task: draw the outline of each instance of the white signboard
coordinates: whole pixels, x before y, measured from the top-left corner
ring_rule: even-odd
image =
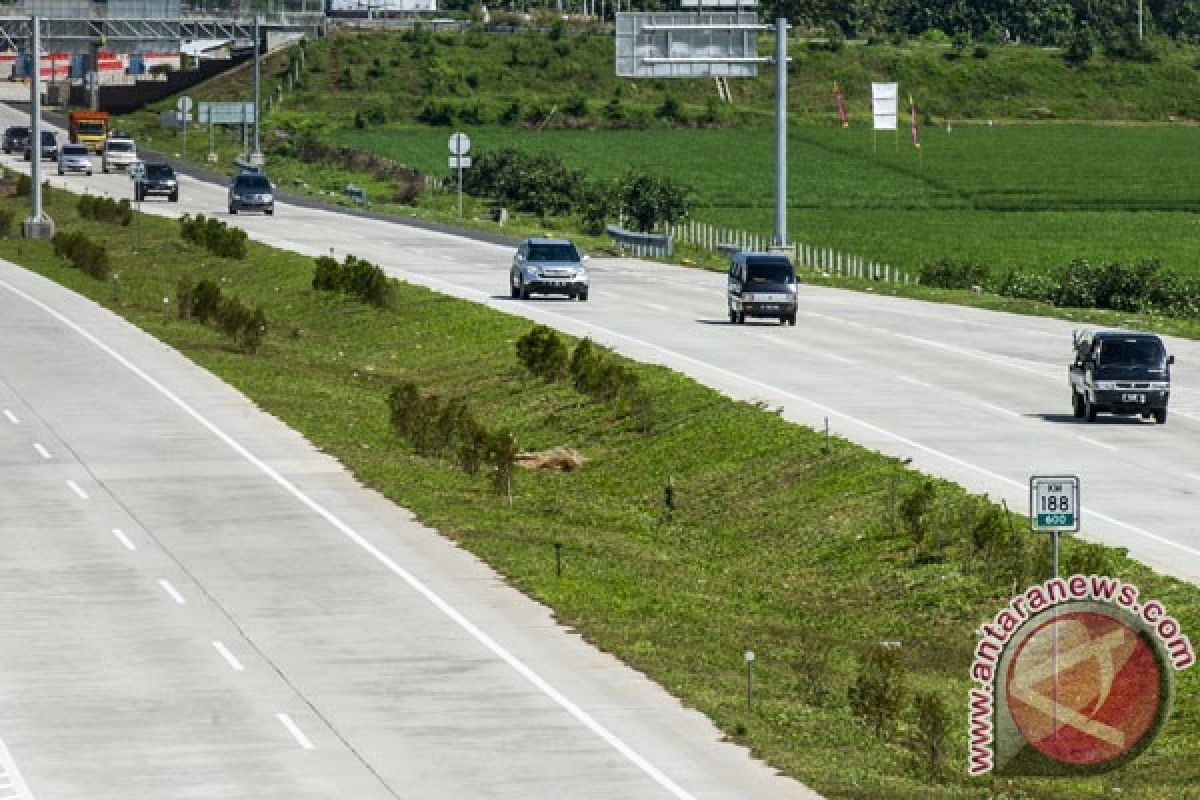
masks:
[[[448,160],[450,168],[454,169],[463,168],[469,168],[471,165],[471,158],[468,156],[451,156]]]
[[[756,12],[701,12],[621,13],[616,15],[615,72],[618,77],[643,78],[664,78],[755,77],[760,60],[757,51],[759,24]]]
[[[193,106],[192,98],[188,96],[183,96],[178,98],[176,106],[177,110],[186,116],[189,116]]]
[[[872,101],[874,129],[879,130],[897,130],[898,83],[872,83]]]
[[[201,102],[198,106],[197,120],[199,124],[232,125],[246,123],[255,123],[254,102]]]
[[[1039,532],[1077,532],[1080,528],[1079,478],[1075,476],[1033,476],[1030,481],[1030,508],[1029,517],[1032,530]]]
[[[448,146],[451,153],[457,156],[462,156],[469,152],[471,145],[469,137],[465,133],[457,132],[451,135],[448,142]]]

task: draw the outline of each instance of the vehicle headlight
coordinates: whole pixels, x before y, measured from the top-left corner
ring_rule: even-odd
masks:
[[[1118,386],[1116,381],[1106,380],[1096,381],[1096,388],[1099,390],[1116,390]]]
[[[1170,387],[1170,383],[1166,381],[1152,381],[1148,383],[1151,390],[1162,391],[1167,391]]]

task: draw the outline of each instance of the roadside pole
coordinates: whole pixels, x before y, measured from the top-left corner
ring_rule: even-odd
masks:
[[[776,73],[776,143],[775,166],[775,227],[774,244],[779,247],[786,247],[788,242],[786,225],[787,211],[787,38],[788,25],[786,18],[777,18],[776,23],[776,44],[775,51]]]
[[[30,86],[31,96],[31,137],[30,141],[31,171],[30,175],[31,185],[31,216],[22,224],[22,234],[25,239],[48,239],[54,235],[54,222],[45,214],[42,205],[41,160],[41,139],[42,127],[41,123],[40,36],[40,17],[34,14],[31,18],[32,36],[31,34],[32,62]]]
[[[253,86],[254,104],[253,151],[250,155],[250,162],[255,165],[262,166],[264,159],[260,147],[261,93],[261,72],[260,15],[256,14],[254,20],[254,59]]]

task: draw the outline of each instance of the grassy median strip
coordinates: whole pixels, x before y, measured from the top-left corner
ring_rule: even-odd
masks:
[[[1185,798],[1200,784],[1200,668],[1179,674],[1175,715],[1147,755],[1103,779],[997,782],[965,778],[967,671],[977,626],[1001,608],[1013,588],[1044,576],[1046,553],[1017,520],[952,484],[930,480],[881,455],[784,421],[773,409],[733,401],[670,370],[614,359],[632,372],[646,401],[637,413],[575,388],[569,377],[536,377],[516,358],[516,342],[532,323],[407,284],[395,285],[386,309],[344,293],[313,290],[314,260],[249,242],[246,260],[219,257],[181,238],[179,222],[139,215],[129,227],[79,217],[76,197],[52,189],[46,203],[60,230],[80,231],[107,244],[114,267],[103,282],[72,267],[46,244],[0,238],[0,253],[104,304],[223,378],[378,489],[495,567],[516,587],[552,607],[559,619],[710,716],[730,737],[833,798],[1096,797]],[[511,500],[483,470],[473,476],[448,457],[418,454],[389,424],[389,392],[403,383],[465,404],[486,429],[513,432],[522,451],[572,446],[587,460],[579,472],[515,471]],[[1200,591],[1156,575],[1112,550],[1068,541],[1064,569],[1114,573],[1162,601],[1194,638],[1200,638]],[[176,291],[204,280],[266,314],[268,332],[255,353],[246,352],[213,328],[178,316]],[[871,700],[869,662],[879,663],[880,642],[899,642],[896,670],[908,694]],[[947,716],[949,762],[932,765],[920,755],[931,707]],[[753,702],[747,705],[743,654],[755,651]],[[21,199],[7,198],[0,205],[22,216]],[[920,718],[909,698],[924,697]]]

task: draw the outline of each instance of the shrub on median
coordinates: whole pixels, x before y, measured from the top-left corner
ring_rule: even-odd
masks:
[[[180,220],[180,229],[182,238],[192,243],[203,246],[216,256],[243,260],[247,254],[247,234],[243,230],[231,227],[215,217],[209,217],[199,214],[194,217],[186,213]]]
[[[177,306],[180,319],[193,319],[202,323],[213,323],[245,352],[252,353],[257,351],[266,335],[268,327],[266,315],[261,307],[249,308],[236,296],[224,294],[214,281],[205,278],[194,284],[184,277],[177,286]]]
[[[111,271],[111,263],[107,249],[99,243],[91,240],[85,233],[60,231],[54,234],[51,241],[55,255],[69,261],[74,267],[99,280],[107,279]]]
[[[128,198],[123,198],[119,201],[105,197],[86,194],[79,196],[77,204],[77,209],[81,217],[88,219],[116,224],[126,227],[131,224],[133,217],[133,210]]]
[[[314,289],[324,291],[337,291],[352,295],[367,303],[379,307],[389,307],[392,302],[392,282],[380,267],[349,254],[340,265],[332,256],[320,256],[315,259],[315,267],[312,285]]]

